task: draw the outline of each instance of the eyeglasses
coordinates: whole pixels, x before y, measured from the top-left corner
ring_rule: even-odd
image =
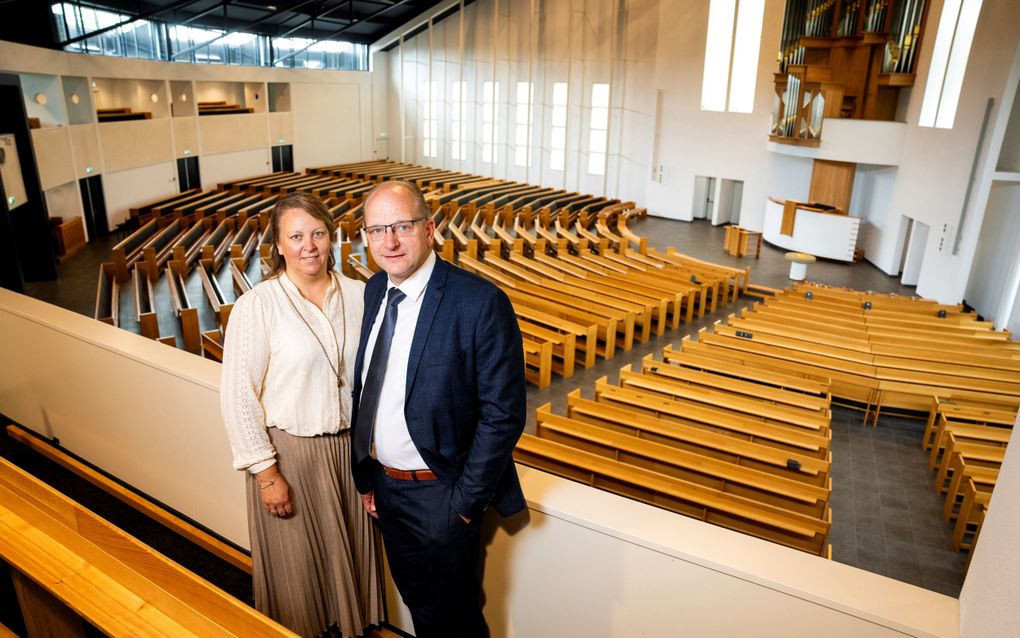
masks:
[[[389,230],[398,236],[405,237],[412,235],[414,231],[414,225],[418,222],[424,221],[428,218],[422,217],[417,219],[395,222],[391,224],[369,226],[363,229],[370,239],[375,241],[380,240],[386,235],[386,231]]]

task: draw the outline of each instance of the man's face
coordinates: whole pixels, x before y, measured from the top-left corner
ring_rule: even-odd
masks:
[[[369,248],[374,259],[388,274],[391,282],[397,286],[415,272],[427,260],[433,244],[434,223],[431,217],[413,224],[409,235],[401,237],[393,226],[383,231],[382,235],[374,238],[369,235]],[[422,215],[413,208],[413,202],[410,195],[405,188],[394,187],[381,189],[375,193],[365,207],[364,214],[366,227],[394,224],[419,219]]]

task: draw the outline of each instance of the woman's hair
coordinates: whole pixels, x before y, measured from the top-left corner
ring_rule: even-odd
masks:
[[[276,247],[280,232],[279,227],[282,214],[290,209],[299,209],[324,223],[330,238],[330,246],[327,267],[330,272],[335,269],[335,256],[332,249],[336,234],[336,225],[324,203],[316,196],[310,193],[302,192],[296,192],[284,196],[278,200],[270,214],[269,223],[269,231],[271,235],[270,263],[271,269],[270,277],[275,277],[285,271],[286,264],[285,260]]]

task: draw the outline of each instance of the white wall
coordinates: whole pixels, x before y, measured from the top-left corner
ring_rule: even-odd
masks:
[[[960,597],[961,638],[1004,638],[1020,636],[1020,570],[1020,554],[1016,547],[1017,531],[1020,527],[1020,456],[1020,446],[1015,445],[1007,449],[977,546]],[[1020,427],[1019,417],[1014,429]]]
[[[199,172],[203,189],[215,188],[219,183],[251,177],[272,172],[272,162],[270,153],[267,148],[201,156],[199,162]]]
[[[953,129],[920,128],[917,124],[934,41],[925,41],[917,68],[917,81],[907,109],[907,127],[896,185],[889,202],[889,216],[908,215],[931,226],[924,259],[924,268],[917,286],[918,294],[947,303],[956,303],[962,300],[978,241],[984,210],[981,188],[974,188],[965,224],[959,226],[987,100],[992,97],[1000,106],[1005,94],[1020,36],[1020,4],[1011,0],[986,0],[982,5]],[[939,252],[940,228],[947,223],[953,225],[961,236],[959,252],[954,256],[951,250]],[[986,177],[994,168],[999,149],[992,156],[987,139],[979,158],[976,186],[988,183]],[[943,4],[937,0],[932,0],[928,23],[933,34]],[[896,238],[887,233],[882,238],[885,255],[892,255],[886,248]],[[991,127],[999,116],[999,105],[992,112]],[[876,263],[888,273],[892,263]]]
[[[179,192],[176,164],[170,161],[118,171],[102,173],[103,189],[110,229],[114,227],[129,217],[129,209]]]
[[[966,291],[966,302],[976,308],[986,319],[994,321],[999,312],[1004,290],[1012,281],[1012,271],[1020,254],[1020,183],[997,182],[992,187],[979,239],[980,251],[975,258]]]

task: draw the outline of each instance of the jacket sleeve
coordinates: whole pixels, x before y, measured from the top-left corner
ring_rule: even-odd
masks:
[[[495,492],[515,446],[524,428],[526,411],[526,393],[522,339],[516,316],[509,300],[503,292],[493,288],[479,308],[478,321],[473,344],[477,365],[477,398],[479,421],[460,477],[452,492],[451,507],[455,512],[472,519],[480,516]]]

